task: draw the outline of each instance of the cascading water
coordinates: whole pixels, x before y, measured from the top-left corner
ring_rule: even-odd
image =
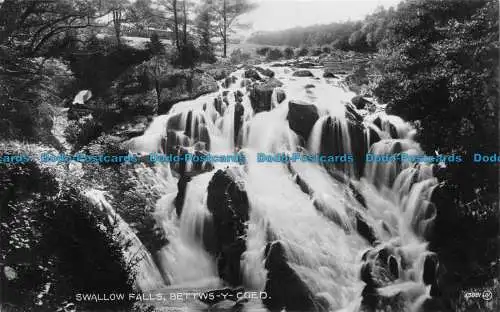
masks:
[[[242,285],[248,290],[269,290],[270,255],[274,243],[279,242],[289,271],[297,276],[303,288],[308,290],[317,310],[357,310],[365,303],[361,297],[376,291],[380,296],[389,298],[397,295],[403,299],[404,310],[416,310],[430,293],[422,278],[426,251],[425,235],[435,215],[435,209],[429,199],[437,181],[433,178],[431,166],[397,161],[385,163],[371,162],[364,164],[355,161],[338,163],[332,166],[309,162],[257,162],[257,153],[346,154],[390,154],[406,152],[411,155],[423,154],[418,144],[412,140],[413,130],[399,118],[381,113],[363,118],[350,106],[345,104],[354,94],[345,90],[338,79],[321,78],[322,69],[310,69],[314,77],[295,77],[288,67],[273,68],[276,78],[284,83],[280,90],[286,94],[286,101],[279,103],[276,91],[272,94],[269,110],[255,114],[244,79],[244,69],[233,72],[234,83],[220,91],[174,105],[167,115],[157,117],[143,136],[130,140],[130,149],[136,152],[153,153],[245,154],[246,164],[226,163],[172,165],[156,163],[136,175],[146,183],[158,183],[163,186],[165,195],[158,201],[156,214],[169,242],[157,255],[160,270],[168,283],[164,287],[221,287],[228,284],[221,277],[220,258],[212,252],[215,238],[213,215],[207,207],[207,189],[217,170],[238,166],[239,178],[248,197],[249,215],[246,222],[245,249],[241,255]],[[307,138],[291,129],[289,100],[299,100],[312,104],[314,117]],[[181,192],[185,192],[184,201],[176,208],[176,203]],[[180,174],[187,181],[185,185],[176,177]]]

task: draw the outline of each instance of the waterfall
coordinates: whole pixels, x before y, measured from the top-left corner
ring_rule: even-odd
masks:
[[[429,288],[422,282],[423,262],[428,253],[425,238],[436,213],[430,197],[437,182],[432,173],[432,166],[407,162],[343,162],[327,165],[311,162],[265,163],[257,161],[257,153],[299,153],[303,155],[326,154],[380,155],[404,153],[422,155],[421,147],[413,139],[414,129],[400,118],[380,113],[363,118],[347,103],[354,94],[343,89],[339,80],[320,78],[323,70],[314,68],[310,70],[315,77],[295,77],[289,68],[271,68],[283,85],[281,89],[286,95],[286,101],[278,103],[276,90],[272,93],[270,110],[255,114],[243,80],[244,69],[233,72],[234,83],[213,93],[175,104],[168,114],[156,117],[145,134],[129,141],[129,147],[133,152],[196,153],[243,153],[247,159],[247,164],[215,163],[199,167],[195,163],[184,166],[155,163],[135,173],[144,183],[160,185],[165,195],[158,201],[155,215],[170,242],[157,253],[159,267],[152,276],[144,277],[156,281],[159,272],[169,282],[157,287],[189,286],[210,288],[225,286],[214,250],[215,233],[213,215],[207,207],[207,188],[216,170],[236,166],[249,202],[249,217],[245,224],[245,249],[241,255],[240,264],[244,289],[262,291],[267,287],[269,267],[265,263],[270,244],[280,241],[289,271],[294,272],[312,295],[312,301],[331,310],[357,311],[363,303],[362,295],[376,287],[380,296],[389,298],[400,294],[405,307],[413,309],[428,296]],[[318,116],[312,124],[308,137],[303,137],[291,129],[288,100],[302,100],[314,106]],[[174,206],[183,187],[186,197],[179,207]]]

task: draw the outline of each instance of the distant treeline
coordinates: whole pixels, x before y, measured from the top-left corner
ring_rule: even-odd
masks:
[[[363,52],[375,51],[379,45],[383,42],[386,36],[389,24],[397,11],[393,8],[385,9],[384,7],[379,7],[373,14],[369,15],[362,21],[355,21],[339,22],[323,25],[317,25],[305,27],[299,27],[277,31],[266,31],[254,33],[249,39],[249,42],[266,45],[280,45],[296,47],[305,46],[330,46],[337,49],[344,50],[351,50]]]

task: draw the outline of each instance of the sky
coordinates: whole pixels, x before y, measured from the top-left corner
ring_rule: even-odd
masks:
[[[300,26],[307,26],[317,24],[325,24],[339,21],[356,20],[362,19],[368,14],[374,12],[377,7],[381,5],[387,8],[391,6],[395,6],[402,0],[252,0],[259,5],[255,10],[241,17],[241,21],[252,23],[252,31],[278,30]]]

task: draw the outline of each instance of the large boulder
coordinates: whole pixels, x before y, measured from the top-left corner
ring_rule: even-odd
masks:
[[[249,95],[252,107],[256,114],[263,111],[267,111],[271,110],[272,102],[272,96],[274,89],[283,85],[279,80],[272,78],[265,82],[258,84],[254,84],[250,91],[250,95]]]
[[[241,127],[243,123],[244,107],[240,102],[236,102],[235,106],[234,119],[234,144],[236,145],[238,141],[238,138]]]
[[[160,85],[161,90],[160,99],[159,113],[166,112],[169,110],[172,105],[180,101],[193,99],[205,94],[215,92],[219,89],[218,85],[216,81],[212,76],[203,73],[182,71],[161,78]]]
[[[257,70],[253,68],[249,68],[245,70],[244,74],[244,78],[255,80],[259,81],[262,80],[262,79]]]
[[[275,75],[274,71],[273,71],[269,69],[265,69],[261,67],[256,67],[256,70],[262,75],[266,76],[270,78],[273,78]]]
[[[294,65],[294,66],[298,68],[312,68],[316,66],[318,64],[316,64],[312,62],[301,62]]]
[[[338,78],[334,73],[330,72],[324,72],[323,77],[324,78]]]
[[[295,77],[314,77],[313,73],[311,71],[307,70],[298,70],[293,73],[294,78]]]
[[[82,105],[92,98],[92,92],[89,90],[82,90],[76,95],[73,101],[73,104],[80,104]]]
[[[280,89],[279,89],[276,91],[277,101],[279,104],[283,102],[286,98],[286,94],[284,90]]]
[[[357,95],[351,99],[352,104],[354,104],[357,109],[365,109],[368,105],[373,104],[372,102],[367,100],[363,97],[359,95]]]
[[[270,311],[282,311],[284,308],[287,311],[316,311],[315,303],[313,299],[314,295],[305,283],[299,276],[290,266],[287,262],[286,250],[280,241],[275,241],[266,245],[266,254],[265,267],[267,270],[267,278],[265,286],[265,291],[268,297],[262,300],[264,304]]]
[[[189,182],[192,180],[191,176],[184,174],[179,178],[177,185],[178,189],[178,191],[174,200],[174,204],[176,211],[177,216],[180,217],[182,212],[182,210],[184,203],[186,194],[186,190]]]
[[[230,169],[223,170],[218,170],[213,176],[208,186],[207,207],[212,216],[213,227],[216,241],[209,252],[213,254],[217,260],[218,271],[221,278],[230,285],[237,286],[242,284],[242,272],[240,266],[241,256],[246,249],[246,243],[243,237],[245,236],[247,228],[246,223],[249,219],[249,204],[247,195],[242,181],[235,172]]]
[[[319,118],[318,111],[316,106],[303,101],[293,100],[289,102],[289,109],[287,117],[289,124],[290,128],[306,140],[308,139],[312,129],[315,123]]]

